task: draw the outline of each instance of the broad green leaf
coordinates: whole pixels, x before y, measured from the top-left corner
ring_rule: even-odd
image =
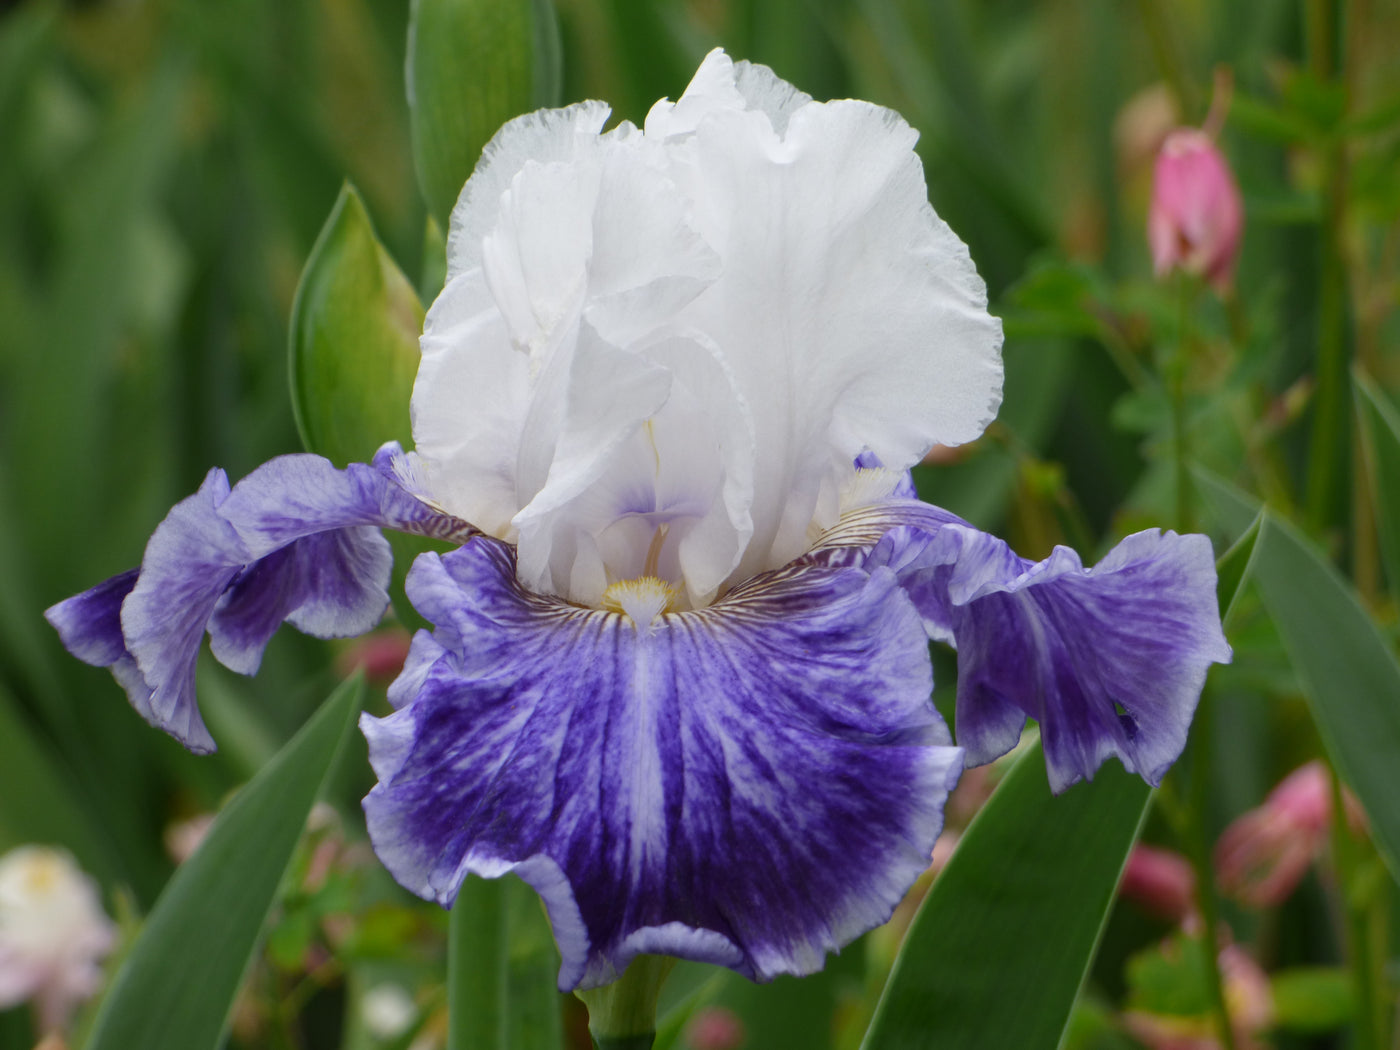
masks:
[[[279,885],[318,792],[361,707],[363,680],[356,678],[341,686],[277,756],[223,809],[198,851],[173,874],[101,1006],[87,1050],[216,1050],[222,1043],[229,1013]]]
[[[1261,511],[1248,528],[1217,561],[1217,596],[1223,622],[1228,622],[1243,585],[1252,571],[1263,512]]]
[[[559,958],[543,908],[533,890],[517,878],[485,879],[469,875],[452,907],[449,931],[449,1050],[558,1050],[562,1040],[559,994],[556,987]]]
[[[1362,444],[1375,513],[1381,550],[1391,587],[1400,593],[1400,413],[1372,381],[1358,370],[1353,375]]]
[[[550,0],[414,0],[408,33],[407,76],[413,150],[420,185],[430,212],[444,231],[461,190],[487,142],[507,120],[557,102],[560,86],[560,45]]]
[[[1393,875],[1400,875],[1400,793],[1396,789],[1396,758],[1400,753],[1400,666],[1388,643],[1347,582],[1295,527],[1268,513],[1260,531],[1254,572],[1267,608],[1281,636],[1330,756],[1367,811],[1375,844]]]
[[[419,360],[418,339],[425,314],[415,291],[379,242],[358,192],[346,183],[303,270],[292,309],[289,345],[290,378],[294,411],[304,446],[341,464],[368,460],[385,440],[396,439],[407,445],[410,439],[409,402]]]
[[[1400,754],[1400,666],[1387,641],[1357,597],[1352,587],[1296,528],[1267,510],[1261,525],[1251,571],[1276,626],[1331,759],[1367,810],[1376,846],[1392,874],[1400,873],[1400,797],[1395,788],[1395,756]],[[1249,496],[1204,471],[1196,472],[1197,481],[1217,520],[1229,531],[1241,530],[1258,509]]]
[[[1211,517],[1226,535],[1234,537],[1231,549],[1245,536],[1262,514],[1262,504],[1253,496],[1242,491],[1222,478],[1203,468],[1197,466],[1191,473],[1199,491],[1206,503]]]
[[[1041,747],[1036,744],[1017,763],[964,835],[947,867],[939,875],[907,934],[864,1043],[863,1050],[901,1050],[905,1048],[1057,1050],[1114,898],[1116,885],[1145,813],[1151,789],[1115,764],[1101,768],[1093,782],[1077,785],[1058,798],[1049,793]]]

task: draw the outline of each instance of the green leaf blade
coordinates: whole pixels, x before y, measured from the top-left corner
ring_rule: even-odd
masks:
[[[1400,795],[1395,790],[1395,757],[1400,751],[1400,666],[1390,646],[1352,587],[1300,531],[1273,513],[1265,510],[1249,572],[1257,581],[1265,605],[1277,628],[1330,758],[1361,802],[1371,821],[1373,838],[1390,872],[1400,878]],[[1229,531],[1244,530],[1259,508],[1252,498],[1206,472],[1197,472],[1197,481],[1216,519]]]
[[[1243,586],[1252,573],[1263,514],[1261,509],[1245,532],[1217,560],[1217,597],[1223,623],[1228,624]]]
[[[543,907],[533,888],[513,876],[490,880],[470,875],[464,882],[451,911],[449,930],[449,1050],[559,1050],[562,1044],[561,996],[556,987],[560,959]]]
[[[1400,792],[1396,791],[1396,756],[1400,754],[1400,665],[1386,640],[1349,585],[1297,529],[1269,513],[1261,530],[1255,572],[1266,605],[1277,627],[1327,749],[1340,774],[1356,794],[1370,818],[1373,839],[1392,874],[1400,878]]]
[[[1400,592],[1400,413],[1371,380],[1358,371],[1353,376],[1365,465],[1374,505],[1382,557],[1392,589]]]
[[[1110,909],[1119,877],[1145,814],[1151,789],[1116,766],[1102,768],[1092,783],[1080,784],[1056,799],[1049,791],[1039,744],[1020,759],[966,833],[911,926],[865,1040],[862,1050],[900,1050],[935,1046],[942,1050],[1016,1047],[1020,1050],[1057,1050]]]
[[[222,811],[198,851],[172,877],[105,998],[87,1050],[214,1050],[221,1045],[232,1005],[284,873],[318,792],[352,727],[363,700],[363,681],[357,678],[341,686],[306,725]]]

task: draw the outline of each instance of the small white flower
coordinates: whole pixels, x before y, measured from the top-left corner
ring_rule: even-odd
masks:
[[[31,999],[37,1008],[40,1024],[46,1031],[62,1027],[78,1002],[95,994],[102,982],[101,961],[116,943],[116,928],[103,911],[96,883],[79,869],[66,852],[41,846],[24,846],[0,856],[0,1008],[7,1008]]]
[[[417,1016],[418,1010],[408,992],[397,984],[384,983],[373,987],[365,993],[361,1006],[362,1019],[367,1030],[379,1040],[394,1039],[406,1032]]]

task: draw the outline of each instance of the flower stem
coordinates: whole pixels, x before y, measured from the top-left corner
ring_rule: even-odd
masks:
[[[1331,833],[1333,860],[1337,875],[1337,887],[1347,926],[1347,952],[1357,1004],[1354,1043],[1355,1050],[1381,1050],[1384,1046],[1384,1002],[1383,977],[1375,963],[1375,946],[1371,919],[1372,901],[1380,895],[1375,892],[1363,892],[1357,842],[1349,827],[1342,784],[1334,766],[1329,762],[1332,803]]]
[[[1309,452],[1307,483],[1308,525],[1316,531],[1335,525],[1346,511],[1339,493],[1350,466],[1349,417],[1349,359],[1347,303],[1347,275],[1342,246],[1347,194],[1347,159],[1344,141],[1331,135],[1317,145],[1323,176],[1324,213],[1319,242],[1318,314],[1315,406]],[[1334,0],[1308,0],[1306,23],[1309,69],[1320,84],[1332,81],[1336,69],[1334,24],[1336,12]]]
[[[1156,64],[1176,104],[1177,116],[1182,123],[1193,123],[1196,115],[1196,98],[1193,86],[1183,70],[1178,51],[1163,12],[1156,0],[1139,0],[1139,5]]]
[[[1194,529],[1191,498],[1185,392],[1187,375],[1189,368],[1196,285],[1190,274],[1180,274],[1180,310],[1176,349],[1166,367],[1171,410],[1174,470],[1175,476],[1177,529],[1184,534]]]
[[[1230,1020],[1219,961],[1220,946],[1218,913],[1206,815],[1209,793],[1212,740],[1210,713],[1207,709],[1209,691],[1203,695],[1195,715],[1191,740],[1190,795],[1185,807],[1187,850],[1196,878],[1197,905],[1202,921],[1208,989],[1221,1047],[1225,1050],[1235,1050],[1236,1046],[1233,1027]]]
[[[588,1007],[590,1030],[596,1050],[650,1050],[654,1043],[657,1001],[661,987],[677,960],[669,956],[640,955],[633,959],[619,979],[608,985],[575,993]]]
[[[613,1037],[593,1036],[593,1047],[597,1050],[651,1050],[654,1044],[654,1032],[640,1035]]]
[[[503,882],[469,876],[464,882],[450,913],[448,970],[449,1008],[448,1050],[508,1050],[508,960],[506,896]]]

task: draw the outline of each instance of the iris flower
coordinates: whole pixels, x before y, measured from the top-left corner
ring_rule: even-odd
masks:
[[[421,554],[407,576],[407,595],[427,621],[389,693],[393,714],[361,719],[378,783],[363,803],[375,851],[404,887],[450,907],[465,877],[518,874],[542,895],[562,954],[561,990],[607,984],[640,952],[711,961],[759,980],[820,969],[826,954],[882,922],[930,859],[947,795],[966,763],[986,763],[1014,746],[1029,715],[1039,722],[1053,788],[1090,776],[1109,755],[1155,784],[1180,752],[1209,662],[1226,660],[1208,539],[1148,531],[1127,538],[1092,569],[1063,547],[1038,564],[916,496],[906,471],[933,445],[972,441],[994,417],[1002,395],[1001,332],[966,247],[931,210],[912,129],[893,111],[859,101],[816,102],[770,72],[713,51],[681,97],[604,133],[609,108],[594,101],[510,121],[487,146],[451,217],[446,285],[427,315],[412,405],[414,452],[388,443],[371,462],[340,469],[314,454],[275,458],[232,487],[218,469],[157,528],[139,568],[56,606],[47,614],[75,656],[111,668],[140,714],[197,752],[214,747],[195,702],[194,669],[203,633],[225,666],[250,674],[282,621],[321,638],[366,632],[385,613],[391,560],[381,527],[458,540],[450,554]],[[957,745],[931,702],[930,637],[958,648]]]

